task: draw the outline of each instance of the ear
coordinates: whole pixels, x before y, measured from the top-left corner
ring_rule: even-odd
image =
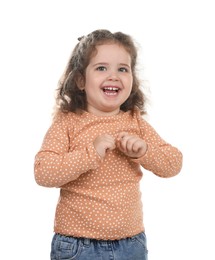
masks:
[[[75,79],[77,85],[80,90],[84,90],[85,85],[85,81],[84,77],[80,74],[76,77],[76,81]]]

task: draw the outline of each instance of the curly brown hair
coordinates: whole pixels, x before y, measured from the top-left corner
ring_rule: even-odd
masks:
[[[133,79],[133,83],[131,93],[127,100],[119,108],[125,112],[129,110],[134,111],[137,106],[140,110],[141,114],[146,114],[145,105],[146,97],[140,89],[140,81],[137,76],[136,68],[137,58],[137,49],[131,36],[128,35],[121,32],[112,33],[108,30],[100,29],[101,30],[96,30],[85,36],[78,38],[79,42],[78,42],[73,50],[65,71],[59,83],[57,90],[56,103],[56,107],[55,114],[60,111],[65,112],[76,112],[82,110],[87,110],[87,101],[85,92],[78,87],[78,82],[81,78],[85,80],[85,73],[86,69],[89,64],[91,58],[96,52],[96,46],[101,45],[107,43],[116,43],[124,47],[126,51],[130,54],[131,58],[131,67]]]

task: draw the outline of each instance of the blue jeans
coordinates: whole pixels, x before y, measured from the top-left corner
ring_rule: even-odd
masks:
[[[55,233],[52,241],[51,256],[51,260],[147,260],[148,251],[147,250],[145,233],[144,232],[132,237],[120,240],[100,240],[80,238],[69,237],[57,234]]]

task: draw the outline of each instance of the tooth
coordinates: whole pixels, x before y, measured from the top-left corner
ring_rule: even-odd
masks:
[[[104,90],[114,91],[118,91],[120,89],[116,87],[104,87]]]

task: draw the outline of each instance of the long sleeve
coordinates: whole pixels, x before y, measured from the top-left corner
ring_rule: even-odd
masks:
[[[182,165],[182,161],[183,157],[181,152],[175,147],[163,140],[149,123],[144,120],[139,118],[139,123],[141,134],[142,139],[146,141],[148,148],[144,156],[140,158],[133,160],[134,161],[140,163],[142,167],[148,170],[161,177],[171,177],[177,175],[181,171]]]
[[[51,187],[59,187],[78,178],[82,174],[98,167],[101,161],[101,159],[97,153],[92,143],[87,144],[86,147],[79,150],[74,150],[70,146],[72,127],[72,121],[68,119],[67,115],[60,114],[50,127],[46,134],[40,151],[36,154],[35,158],[34,169],[35,179],[38,184],[42,186]]]

